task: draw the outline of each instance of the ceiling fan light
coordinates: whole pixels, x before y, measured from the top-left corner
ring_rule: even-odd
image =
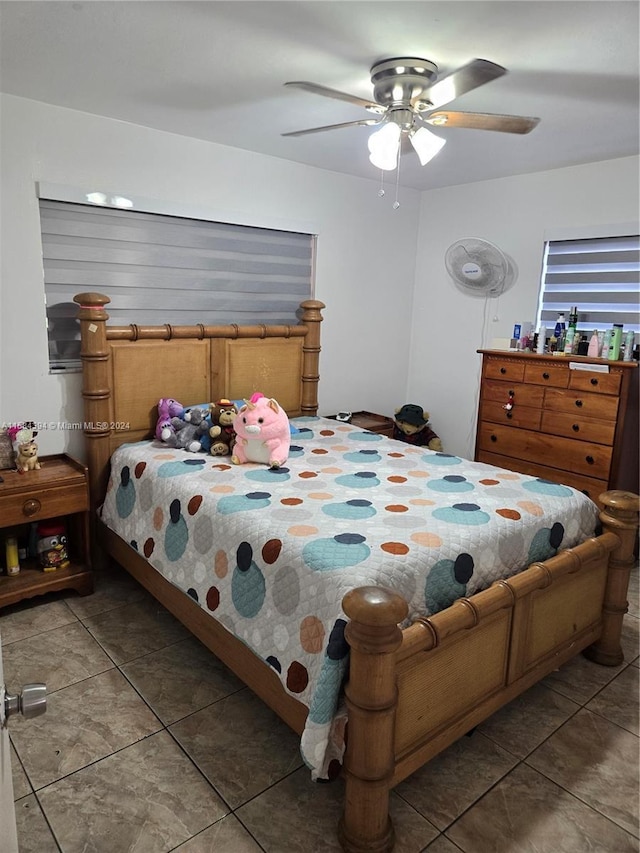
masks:
[[[435,135],[425,128],[420,128],[409,133],[411,143],[419,158],[421,165],[424,165],[434,158],[445,144],[446,140]]]
[[[386,171],[392,171],[396,168],[399,154],[401,129],[398,125],[392,122],[387,122],[378,130],[369,136],[368,145],[370,155],[369,159],[376,167]]]

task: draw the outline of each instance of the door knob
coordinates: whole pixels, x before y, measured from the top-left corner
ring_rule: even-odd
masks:
[[[26,684],[20,693],[16,694],[11,694],[4,688],[0,691],[0,695],[4,694],[4,725],[6,726],[9,717],[18,713],[22,714],[25,718],[32,718],[45,713],[47,701],[46,694],[46,685],[42,683]]]

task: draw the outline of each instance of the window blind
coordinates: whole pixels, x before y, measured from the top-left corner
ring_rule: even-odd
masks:
[[[539,309],[538,326],[553,327],[560,312],[564,312],[567,320],[571,306],[578,306],[578,331],[589,335],[594,329],[607,330],[615,323],[622,323],[625,331],[634,330],[637,342],[640,331],[640,237],[636,235],[546,242]]]
[[[210,324],[296,323],[299,303],[313,295],[313,274],[315,239],[313,235],[44,199],[40,199],[40,211],[50,369],[55,372],[79,369],[80,336],[76,304],[71,300],[79,291],[101,291],[112,300],[107,309],[113,324],[153,325],[168,322],[179,325]]]

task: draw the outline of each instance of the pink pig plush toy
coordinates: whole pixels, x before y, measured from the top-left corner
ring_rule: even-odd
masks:
[[[234,420],[233,427],[237,437],[231,460],[233,464],[242,464],[248,462],[255,462],[267,464],[272,468],[278,468],[287,460],[290,448],[290,427],[288,418],[286,413],[275,400],[255,393],[240,409]]]

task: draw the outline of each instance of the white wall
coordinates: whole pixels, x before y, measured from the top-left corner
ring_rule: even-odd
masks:
[[[48,371],[41,251],[36,183],[40,181],[157,199],[210,212],[213,217],[255,226],[299,228],[319,233],[315,297],[326,303],[320,371],[320,414],[346,408],[391,412],[404,400],[409,356],[409,337],[420,199],[418,192],[402,188],[400,209],[393,212],[390,201],[377,198],[378,181],[357,179],[277,159],[2,94],[0,98],[1,264],[0,309],[0,423],[29,420],[44,422],[82,422],[79,376],[51,376]],[[82,435],[50,429],[39,433],[41,454],[67,451],[82,456]]]
[[[411,355],[406,402],[416,402],[431,413],[431,426],[440,436],[447,451],[473,458],[475,443],[475,422],[481,358],[475,350],[491,346],[493,338],[510,338],[515,322],[536,320],[545,237],[575,237],[577,228],[596,234],[617,223],[637,223],[639,212],[639,157],[632,157],[430,191],[422,195],[416,269]],[[463,295],[448,278],[444,263],[446,248],[463,237],[479,237],[495,243],[515,261],[519,271],[515,285],[498,299],[486,300]]]

